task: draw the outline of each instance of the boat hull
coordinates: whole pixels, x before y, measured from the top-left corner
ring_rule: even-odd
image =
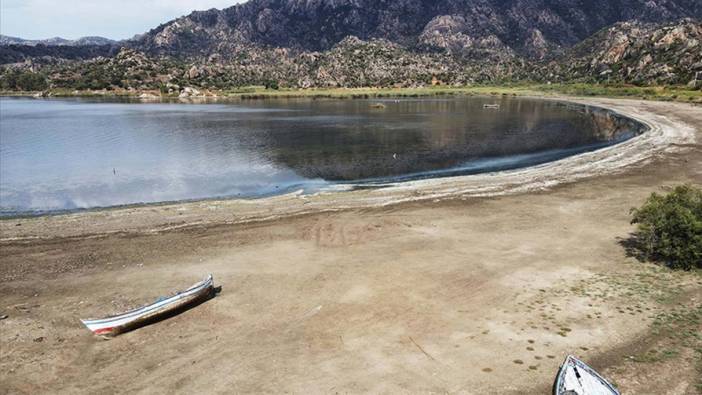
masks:
[[[178,293],[173,296],[157,301],[153,303],[127,312],[101,319],[96,319],[80,320],[84,325],[95,334],[106,337],[112,337],[176,315],[209,299],[215,295],[212,275],[210,275],[203,281],[194,285],[186,290]]]
[[[619,391],[611,384],[592,368],[572,355],[568,355],[560,369],[555,381],[553,391],[554,395],[620,395]]]

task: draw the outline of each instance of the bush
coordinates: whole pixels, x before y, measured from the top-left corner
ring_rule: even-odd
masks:
[[[264,83],[265,89],[270,89],[277,90],[279,89],[279,85],[277,80],[269,79],[271,80],[266,80]]]
[[[702,190],[690,185],[682,185],[665,195],[653,193],[640,208],[632,208],[631,212],[633,216],[632,223],[638,225],[636,236],[638,247],[648,258],[665,262],[671,268],[690,270],[694,268],[702,268]]]
[[[0,77],[0,87],[4,90],[27,91],[41,91],[46,89],[49,87],[47,78],[45,74],[18,70],[6,70],[1,73],[3,77]]]

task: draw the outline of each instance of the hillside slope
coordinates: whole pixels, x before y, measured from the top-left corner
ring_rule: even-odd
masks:
[[[603,28],[618,22],[633,20],[658,23],[689,17],[702,18],[702,3],[696,0],[455,0],[251,0],[246,3],[221,10],[198,11],[155,28],[130,43],[131,47],[153,55],[168,55],[182,58],[205,57],[215,54],[228,59],[245,46],[280,47],[296,50],[317,51],[328,50],[348,36],[355,36],[363,40],[383,39],[414,49],[445,49],[454,54],[471,56],[475,49],[490,49],[506,56],[515,53],[532,58],[544,58],[576,44]]]
[[[254,0],[222,10],[199,11],[169,22],[131,40],[112,44],[74,46],[0,45],[0,88],[8,90],[27,90],[27,85],[87,89],[159,89],[170,91],[188,86],[211,89],[228,89],[249,85],[296,87],[422,86],[434,83],[454,85],[524,81],[549,82],[619,82],[639,84],[683,84],[702,85],[702,69],[702,23],[702,2],[695,0],[443,0]],[[137,67],[123,67],[134,59]],[[21,77],[24,72],[38,75]]]
[[[15,45],[34,46],[38,45],[51,46],[90,46],[95,45],[99,46],[113,44],[117,41],[106,38],[97,36],[89,36],[83,37],[73,40],[66,39],[59,37],[54,37],[49,39],[39,40],[30,40],[12,36],[0,35],[0,45]]]
[[[689,20],[683,20],[678,23],[662,25],[650,25],[634,22],[621,23],[601,31],[576,46],[558,62],[552,65],[551,72],[565,80],[571,80],[583,77],[588,80],[605,81],[623,81],[639,84],[659,84],[682,83],[692,80],[698,72],[702,71],[702,24]]]

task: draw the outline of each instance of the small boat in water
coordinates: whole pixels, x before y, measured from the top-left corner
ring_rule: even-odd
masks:
[[[566,358],[558,373],[554,386],[554,395],[620,395],[619,391],[611,384],[585,363],[570,354]]]
[[[500,109],[500,105],[498,104],[484,104],[483,107],[485,109]]]
[[[189,288],[170,297],[166,298],[161,298],[151,304],[120,314],[100,319],[80,320],[83,324],[95,334],[108,337],[112,337],[166,318],[170,317],[199,304],[209,299],[214,296],[215,290],[212,275],[209,275],[206,279],[193,285]]]

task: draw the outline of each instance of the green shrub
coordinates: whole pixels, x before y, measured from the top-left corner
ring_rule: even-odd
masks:
[[[0,87],[4,90],[27,91],[41,91],[47,89],[49,86],[46,75],[42,73],[36,73],[29,71],[15,70],[10,69],[4,70],[0,73]]]
[[[702,268],[702,189],[689,185],[682,185],[665,195],[653,193],[640,208],[633,208],[631,212],[633,216],[632,223],[638,226],[636,235],[638,247],[648,258],[665,262],[669,267],[689,270],[693,268]]]
[[[273,79],[271,79],[264,81],[265,90],[266,89],[278,90],[279,89],[279,85],[278,81]]]

